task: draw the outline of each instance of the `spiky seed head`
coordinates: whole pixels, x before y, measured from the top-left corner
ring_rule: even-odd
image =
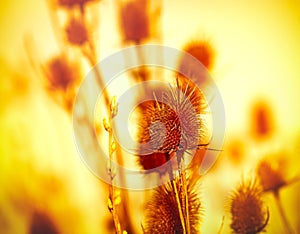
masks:
[[[87,42],[88,40],[88,31],[84,22],[80,20],[75,18],[71,18],[66,27],[65,30],[67,38],[68,41],[73,45],[80,46]]]
[[[171,182],[167,182],[169,183],[163,185],[156,188],[152,196],[152,197],[146,205],[145,216],[145,222],[143,227],[146,234],[162,234],[160,233],[169,234],[179,234],[183,233],[183,229],[181,223],[178,207],[176,200],[175,194],[172,188]],[[197,187],[197,184],[191,184],[187,179],[187,194],[188,206],[190,229],[191,233],[199,233],[199,228],[201,223],[202,211],[202,207]],[[182,188],[180,183],[176,183],[179,194]],[[184,201],[180,200],[182,208],[185,206]]]
[[[286,171],[284,167],[284,163],[279,161],[275,159],[277,158],[273,158],[272,162],[266,159],[261,160],[257,167],[257,174],[264,191],[266,192],[270,191],[274,191],[274,192],[278,191],[281,187],[286,185],[287,183],[284,175]]]
[[[188,83],[183,85],[177,81],[177,85],[162,93],[162,101],[153,100],[145,102],[140,105],[142,116],[140,122],[140,127],[138,133],[138,138],[141,145],[138,150],[139,158],[139,164],[145,169],[151,169],[160,166],[170,159],[172,155],[169,153],[179,151],[183,152],[187,150],[195,150],[198,146],[201,133],[200,128],[200,102],[201,98],[194,93],[196,89],[192,89]]]
[[[76,62],[72,62],[66,55],[62,54],[55,57],[49,60],[46,64],[45,70],[47,79],[47,85],[48,89],[53,90],[60,90],[65,91],[71,86],[78,82],[79,78],[80,70],[79,72],[79,67]]]
[[[90,2],[95,2],[100,0],[57,0],[57,4],[62,7],[68,8],[72,8],[78,6],[82,8],[84,5]]]
[[[270,137],[274,131],[275,127],[273,113],[272,114],[272,109],[269,103],[263,100],[259,100],[252,106],[251,113],[251,132],[253,137],[259,140],[261,140]]]
[[[149,37],[150,32],[149,27],[149,15],[147,11],[148,6],[147,5],[147,1],[143,0],[133,0],[135,1],[130,1],[125,3],[121,6],[120,13],[121,28],[123,35],[125,41],[132,41],[136,43],[138,43],[142,40],[147,39],[145,38]]]
[[[189,42],[184,46],[183,50],[193,56],[200,62],[208,69],[211,69],[213,65],[215,54],[214,50],[212,46],[208,40],[198,39],[197,40],[193,40]],[[180,65],[183,70],[188,70],[189,63],[187,61],[186,57],[183,57],[181,61]]]
[[[264,206],[263,202],[261,198],[261,189],[255,180],[250,180],[248,181],[242,181],[241,185],[237,189],[233,194],[231,198],[230,210],[231,212],[232,221],[230,226],[234,233],[245,234],[251,234],[258,233],[264,230],[268,222],[269,215],[268,211]]]

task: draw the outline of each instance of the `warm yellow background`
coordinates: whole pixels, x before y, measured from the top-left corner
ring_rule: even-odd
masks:
[[[225,165],[218,165],[219,170],[208,175],[203,182],[203,194],[205,213],[202,229],[204,233],[216,233],[226,209],[226,194],[234,187],[242,172],[247,173],[252,170],[257,160],[266,154],[285,152],[291,163],[288,177],[299,174],[300,136],[300,1],[277,0],[261,1],[217,0],[213,1],[205,0],[165,0],[162,6],[162,43],[179,49],[189,40],[203,36],[210,39],[216,50],[216,59],[212,74],[220,90],[226,110],[226,139],[225,144],[235,138],[243,141],[246,146],[247,163],[236,169],[225,160],[219,162]],[[103,220],[109,217],[105,203],[107,194],[104,186],[97,181],[84,166],[77,155],[74,145],[70,120],[45,94],[41,86],[41,80],[30,66],[24,44],[26,38],[34,41],[34,46],[29,49],[35,58],[43,62],[58,50],[46,2],[33,0],[23,1],[0,1],[0,76],[0,127],[0,164],[0,226],[15,224],[11,233],[22,232],[27,228],[24,222],[29,209],[22,207],[19,214],[14,202],[9,199],[11,192],[23,206],[36,207],[32,203],[42,203],[42,192],[38,180],[42,180],[38,174],[31,173],[31,166],[43,172],[50,172],[63,179],[68,195],[58,194],[57,202],[49,195],[51,203],[50,214],[62,215],[64,209],[75,209],[78,214],[68,219],[58,218],[58,223],[63,226],[71,222],[83,232],[94,233],[104,224]],[[99,12],[99,49],[101,59],[120,47],[117,25],[115,17],[113,1],[103,0],[96,8]],[[250,137],[250,105],[261,98],[267,100],[272,108],[275,122],[275,134],[269,141],[257,142]],[[283,193],[285,209],[294,229],[300,233],[300,194],[299,183],[286,189]],[[282,233],[282,228],[271,197],[267,197],[271,208],[275,210],[271,217],[267,233]],[[231,221],[226,217],[224,234],[229,232],[228,226]],[[35,194],[23,198],[22,193],[23,189]],[[73,228],[67,227],[63,230],[71,234]],[[142,218],[137,215],[137,228]]]

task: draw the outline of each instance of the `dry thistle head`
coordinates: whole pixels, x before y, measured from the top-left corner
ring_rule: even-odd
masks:
[[[78,6],[81,8],[83,8],[83,6],[89,2],[95,2],[99,0],[57,0],[57,4],[60,6],[67,8],[72,8]]]
[[[258,101],[252,108],[252,114],[251,112],[252,119],[251,117],[252,123],[252,127],[251,131],[253,136],[257,139],[262,139],[266,137],[270,137],[273,132],[274,128],[274,123],[273,116],[271,108],[267,102],[263,101]]]
[[[83,21],[81,21],[75,18],[71,18],[66,27],[65,30],[67,38],[67,39],[72,45],[81,46],[89,40],[88,36],[88,32],[86,26]]]
[[[138,150],[139,160],[139,164],[145,169],[151,169],[160,166],[170,159],[174,154],[172,153],[180,151],[182,153],[187,150],[196,150],[198,146],[201,133],[200,128],[200,103],[201,99],[190,86],[192,84],[182,84],[177,80],[177,85],[162,93],[162,101],[153,100],[145,102],[139,106],[142,113],[138,135],[138,140],[141,146]]]
[[[149,16],[147,11],[148,9],[147,0],[133,0],[123,3],[122,3],[120,11],[120,18],[121,28],[123,35],[125,41],[132,41],[138,44],[141,41],[149,37],[150,32],[149,31]]]
[[[146,234],[150,233],[153,234],[160,234],[162,233],[166,234],[183,233],[183,229],[181,223],[179,212],[179,208],[176,199],[175,194],[172,188],[171,181],[155,189],[152,197],[146,205],[145,216],[145,226],[143,226],[144,232]],[[187,197],[190,229],[190,233],[198,233],[200,232],[199,228],[201,223],[202,209],[201,203],[197,189],[198,188],[197,184],[191,184],[187,179]],[[182,188],[183,189],[180,183],[176,183],[179,194]],[[181,207],[185,206],[184,202],[185,201],[181,200]]]
[[[288,184],[284,176],[286,172],[285,165],[285,163],[279,160],[273,159],[271,162],[265,159],[261,161],[260,162],[257,167],[257,174],[259,178],[261,184],[264,192],[271,191],[276,192],[282,187]]]
[[[65,91],[71,86],[72,86],[79,81],[79,75],[80,73],[78,64],[74,62],[71,62],[66,55],[62,54],[55,57],[49,60],[46,64],[45,73],[46,73],[47,81],[47,85],[50,90],[58,90]]]
[[[250,181],[242,181],[241,185],[237,189],[232,196],[231,199],[230,209],[232,218],[231,228],[234,233],[245,234],[250,234],[259,233],[263,231],[268,223],[269,218],[269,214],[268,209],[264,207],[263,202],[261,198],[261,189],[258,185],[255,180]]]
[[[161,102],[149,101],[144,103],[139,107],[144,109],[144,115],[142,121],[140,122],[139,139],[139,143],[142,144],[138,151],[139,156],[139,164],[146,170],[147,170],[161,166],[169,160],[171,156],[168,152],[174,151],[177,147],[180,141],[181,131],[178,117],[175,111],[169,106]]]
[[[213,48],[210,43],[206,40],[194,40],[185,45],[183,49],[186,52],[192,55],[208,69],[212,68],[215,55]],[[190,65],[188,61],[185,57],[183,57],[180,64],[181,68],[180,70],[188,71]]]
[[[28,233],[33,234],[41,234],[39,233],[48,234],[58,234],[59,232],[57,227],[50,217],[45,213],[44,213],[37,211],[32,214],[32,218]]]

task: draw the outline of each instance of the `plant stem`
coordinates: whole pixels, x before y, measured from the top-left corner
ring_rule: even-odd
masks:
[[[96,53],[94,49],[93,43],[89,40],[88,41],[88,50],[84,50],[82,47],[82,52],[84,56],[85,56],[91,67],[93,67],[93,71],[95,75],[96,79],[98,85],[100,90],[103,90],[103,92],[105,103],[107,110],[111,109],[110,108],[110,97],[103,80],[101,73],[99,69],[96,65]],[[128,202],[127,203],[128,197],[126,190],[122,190],[122,200],[126,202],[121,203],[122,208],[124,217],[126,217],[126,230],[130,233],[132,232],[133,228],[131,217],[127,206]],[[123,161],[122,152],[119,146],[116,143],[116,159],[118,164],[123,165]],[[124,186],[126,182],[125,180],[125,176],[123,175],[119,175],[119,179]],[[111,122],[111,127],[115,129],[116,129],[115,126],[114,122]]]
[[[275,191],[273,191],[273,193],[277,207],[279,212],[285,228],[286,234],[293,234],[292,228],[291,227],[289,223],[283,208],[279,193],[279,191],[277,190]]]
[[[182,170],[183,159],[182,157],[181,167],[180,165],[181,169],[180,178],[182,190],[181,192],[181,196],[183,196],[183,201],[185,205],[184,208],[183,212],[184,214],[186,229],[186,233],[189,234],[190,234],[190,230],[189,215],[189,211],[188,194],[187,187],[186,176],[186,172],[183,168]]]
[[[225,216],[223,216],[222,219],[220,227],[218,231],[218,234],[221,234],[223,230],[225,221]]]
[[[172,186],[175,193],[175,196],[178,208],[179,215],[181,223],[182,229],[183,229],[183,233],[186,234],[185,220],[184,217],[182,210],[182,208],[179,195],[177,188],[177,184],[178,182],[174,181],[177,179],[173,180],[172,181]]]
[[[109,133],[109,173],[111,182],[109,185],[109,202],[108,206],[113,218],[115,229],[117,234],[122,234],[121,227],[118,216],[117,216],[115,200],[116,200],[115,189],[113,182],[115,175],[112,168],[112,162],[114,150],[115,150],[113,146],[114,142],[113,141],[113,136],[111,127],[110,126]],[[111,123],[111,116],[110,118],[110,125]]]
[[[186,228],[186,233],[189,234],[190,234],[190,228],[189,209],[189,204],[187,187],[186,176],[186,172],[183,166],[184,166],[184,161],[183,152],[179,151],[181,152],[178,151],[177,156],[178,168],[180,179],[180,183],[181,189],[180,193],[184,206],[182,211],[184,215],[184,219]]]

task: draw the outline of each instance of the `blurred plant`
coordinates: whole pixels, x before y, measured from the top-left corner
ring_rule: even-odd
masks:
[[[43,67],[44,73],[46,78],[45,83],[46,88],[49,94],[62,106],[69,112],[72,111],[76,88],[79,84],[81,77],[80,65],[77,60],[72,60],[65,54],[61,54],[49,60]]]
[[[140,44],[154,37],[160,38],[160,33],[158,28],[161,15],[161,0],[156,1],[146,0],[117,0],[119,20],[121,34],[124,42],[132,42],[135,44]]]
[[[79,7],[79,8],[83,13],[84,11],[84,9],[87,4],[91,2],[97,2],[101,0],[56,0],[57,2],[55,3],[59,5],[59,6],[67,8],[69,10],[71,10],[73,8]]]
[[[273,157],[269,160],[266,158],[260,161],[257,167],[257,173],[264,192],[271,192],[275,198],[276,204],[278,209],[285,228],[286,233],[293,233],[291,225],[289,223],[285,213],[283,207],[280,196],[280,190],[286,186],[287,186],[294,182],[299,181],[299,176],[292,179],[287,179],[287,171],[288,171],[286,159],[277,157]]]
[[[204,39],[197,39],[189,42],[183,47],[183,51],[184,51],[193,56],[200,62],[209,70],[211,70],[214,64],[215,53],[214,49],[209,41]],[[188,72],[190,70],[187,58],[183,57],[184,58],[181,58],[180,66],[180,70]]]
[[[233,139],[229,144],[226,151],[229,153],[227,154],[229,159],[234,165],[238,165],[242,163],[245,158],[245,143],[240,139]]]
[[[109,141],[108,145],[109,149],[108,173],[110,177],[109,189],[108,208],[112,215],[116,232],[118,234],[123,234],[127,233],[126,231],[122,229],[117,212],[117,207],[121,202],[121,197],[120,192],[114,185],[114,179],[116,175],[115,169],[114,169],[112,165],[112,161],[114,160],[113,156],[115,153],[116,148],[116,144],[113,137],[112,123],[112,119],[116,116],[118,111],[118,107],[116,101],[116,97],[114,96],[111,102],[110,107],[110,113],[109,120],[105,119],[103,119],[103,124],[106,131],[108,132],[109,136]]]
[[[105,87],[104,81],[100,71],[96,65],[98,58],[94,36],[96,31],[95,22],[91,22],[93,11],[90,11],[89,3],[91,6],[100,1],[94,0],[49,0],[50,15],[52,20],[54,31],[58,40],[58,44],[61,51],[59,56],[55,56],[42,66],[46,89],[51,98],[52,98],[71,114],[73,109],[73,103],[75,99],[76,93],[82,79],[81,67],[84,65],[82,58],[86,60],[89,66],[94,73],[97,83],[97,89],[103,91],[105,109],[109,118],[112,118],[110,110],[110,96]],[[126,203],[127,198],[126,191],[120,191],[116,192],[114,186],[109,188],[109,196],[108,207],[112,214],[116,229],[120,233],[120,223],[117,216],[115,207],[118,203],[117,201],[122,199],[124,202],[120,204],[120,219],[128,221],[123,225],[130,233],[133,230],[130,215]],[[94,131],[93,120],[92,122],[91,117],[86,114],[80,120],[83,124],[87,125],[90,130]],[[115,145],[116,157],[117,162],[123,164],[122,152],[116,143]],[[89,107],[88,100],[84,100],[83,104],[85,112]],[[111,178],[113,181],[113,171],[109,168]],[[97,139],[92,139],[93,143],[98,144]],[[119,172],[120,180],[124,179]],[[109,123],[111,128],[114,123]],[[114,197],[119,192],[118,198]],[[113,150],[111,144],[109,150]],[[109,137],[111,140],[111,133]]]
[[[117,6],[117,10],[119,25],[120,34],[122,38],[122,45],[125,46],[129,44],[139,45],[144,43],[149,42],[154,39],[160,42],[161,38],[161,30],[160,24],[161,16],[162,0],[117,0],[116,2]],[[132,70],[132,78],[136,81],[144,81],[150,79],[150,74],[148,70],[144,65],[139,68]],[[140,64],[144,64],[145,60],[143,52],[142,52],[139,47],[136,50],[138,59]]]
[[[147,7],[148,1],[146,0],[134,0],[130,1],[119,1],[120,7],[120,22],[121,26],[120,28],[122,32],[124,42],[125,41],[133,42],[136,44],[140,44],[140,42],[147,39],[150,35],[150,17],[147,11]]]
[[[89,39],[88,32],[86,27],[83,21],[80,20],[75,18],[71,18],[68,23],[65,29],[66,35],[67,35],[67,39],[70,43],[71,44],[77,46],[81,46],[86,43]]]
[[[253,105],[251,115],[251,122],[252,120],[251,128],[251,132],[254,138],[255,138],[259,140],[265,139],[273,135],[274,129],[274,119],[272,110],[268,102],[261,100],[260,100]]]
[[[230,227],[234,233],[245,234],[251,234],[263,232],[267,225],[269,220],[269,213],[268,208],[265,208],[261,196],[262,191],[255,179],[246,181],[243,180],[239,186],[234,192],[231,197],[230,208],[232,220]]]
[[[56,226],[47,214],[39,212],[35,212],[32,216],[31,224],[30,225],[29,232],[27,233],[34,234],[42,234],[40,233],[47,234],[58,234],[59,232]]]

